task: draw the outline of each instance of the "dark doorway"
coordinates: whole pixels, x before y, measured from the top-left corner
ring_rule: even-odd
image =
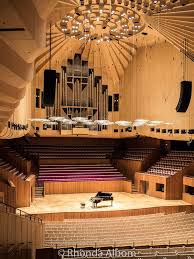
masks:
[[[140,185],[141,183],[141,189],[142,193],[147,194],[148,194],[149,190],[149,183],[150,182],[146,181],[141,180]]]

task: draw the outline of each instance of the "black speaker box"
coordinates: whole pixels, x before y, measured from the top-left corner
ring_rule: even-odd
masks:
[[[186,112],[190,103],[191,96],[192,92],[192,82],[190,81],[182,81],[181,84],[180,96],[179,101],[177,105],[176,110],[178,112]]]
[[[44,71],[44,105],[47,106],[52,106],[54,105],[55,97],[56,81],[56,70],[50,70],[48,69]]]

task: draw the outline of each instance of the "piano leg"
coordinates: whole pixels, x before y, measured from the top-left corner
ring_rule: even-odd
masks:
[[[91,207],[96,208],[97,208],[97,203],[95,202],[93,202],[93,206]]]

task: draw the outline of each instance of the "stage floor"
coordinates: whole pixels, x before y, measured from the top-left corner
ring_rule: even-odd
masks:
[[[112,208],[110,201],[105,201],[100,203],[97,208],[92,208],[92,203],[89,201],[90,197],[94,197],[96,193],[89,193],[67,194],[61,194],[47,195],[43,198],[36,198],[30,207],[19,208],[26,212],[32,214],[56,213],[63,212],[89,212],[106,211],[129,210],[134,209],[151,208],[155,207],[188,205],[190,204],[180,200],[165,200],[148,196],[143,194],[134,194],[122,192],[114,192],[113,195],[114,199]],[[80,203],[83,202],[86,204],[85,209],[80,209]]]

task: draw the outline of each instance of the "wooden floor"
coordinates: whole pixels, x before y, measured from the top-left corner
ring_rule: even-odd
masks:
[[[148,196],[143,194],[134,194],[122,192],[114,192],[113,194],[114,200],[112,208],[110,201],[105,201],[98,204],[98,208],[93,208],[92,203],[88,200],[96,193],[90,193],[68,194],[63,194],[47,195],[43,198],[36,198],[30,207],[20,208],[24,211],[31,214],[35,214],[60,213],[62,212],[67,213],[101,212],[121,211],[132,210],[161,207],[180,207],[190,205],[190,204],[185,202],[181,200],[165,200]],[[86,204],[85,209],[80,209],[80,203],[83,202]]]

